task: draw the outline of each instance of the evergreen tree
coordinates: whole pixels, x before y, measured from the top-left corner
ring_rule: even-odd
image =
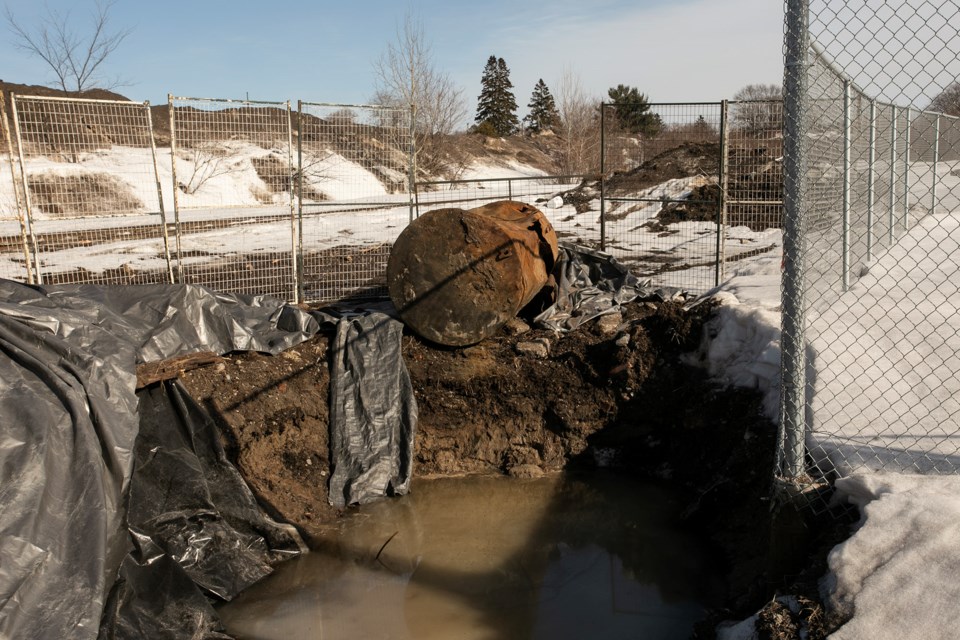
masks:
[[[652,136],[657,134],[663,125],[658,114],[650,112],[650,107],[646,97],[635,87],[620,84],[608,90],[608,95],[613,104],[617,120],[620,126],[631,133]]]
[[[519,127],[519,121],[516,115],[517,103],[511,90],[513,86],[509,78],[509,71],[503,59],[490,56],[485,66],[481,81],[481,93],[478,100],[478,106],[475,120],[478,127],[485,124],[499,135],[504,136],[511,134]]]
[[[530,111],[524,120],[528,129],[536,134],[551,129],[560,124],[560,116],[553,97],[543,80],[539,79],[534,88],[528,107]]]

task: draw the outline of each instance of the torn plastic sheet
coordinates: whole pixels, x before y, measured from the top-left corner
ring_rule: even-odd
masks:
[[[635,300],[669,300],[683,296],[682,291],[674,288],[652,286],[649,280],[641,280],[631,273],[627,267],[608,254],[561,241],[557,270],[557,298],[555,303],[537,315],[533,320],[538,326],[556,331],[569,331],[604,314],[616,312],[621,306]]]
[[[140,430],[135,447],[135,464],[130,486],[127,521],[136,548],[125,558],[107,605],[100,633],[100,638],[222,638],[220,620],[207,599],[208,592],[226,601],[272,572],[272,565],[306,550],[295,529],[265,517],[238,471],[227,460],[212,419],[177,382],[167,382],[140,391]]]
[[[96,638],[105,597],[131,544],[124,522],[139,416],[135,390],[136,364],[196,351],[253,350],[276,353],[314,335],[320,327],[315,318],[274,298],[221,295],[192,285],[107,286],[85,285],[34,287],[0,279],[0,487],[0,614],[0,638]]]
[[[417,409],[411,382],[401,354],[402,323],[382,313],[369,314],[343,319],[338,323],[333,347],[330,398],[330,435],[332,468],[329,490],[329,502],[335,506],[363,503],[387,495],[407,494],[411,477],[414,432],[417,418]]]

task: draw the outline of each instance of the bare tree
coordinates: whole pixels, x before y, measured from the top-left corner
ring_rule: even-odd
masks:
[[[945,89],[932,100],[927,110],[956,116],[960,116],[960,80],[953,83]]]
[[[29,29],[16,19],[9,7],[5,5],[5,19],[14,38],[13,44],[19,49],[44,61],[57,77],[56,84],[64,91],[83,91],[94,87],[98,81],[100,67],[131,33],[130,29],[109,31],[109,14],[116,0],[96,0],[89,31],[76,29],[77,21],[71,19],[69,11],[62,13],[46,5],[44,15],[34,29]],[[115,87],[120,83],[114,82],[105,88]]]
[[[567,175],[588,173],[596,167],[599,159],[599,131],[597,107],[600,101],[589,97],[583,89],[579,76],[570,68],[565,68],[557,85],[556,99],[561,121],[559,133],[563,143],[559,168],[560,172]]]
[[[447,74],[436,69],[432,61],[431,51],[421,24],[408,13],[402,25],[397,27],[396,41],[388,44],[386,49],[374,63],[375,81],[375,102],[389,106],[408,106],[413,109],[416,161],[419,170],[430,172],[442,169],[446,139],[466,117],[466,106],[462,89],[456,86]]]
[[[737,91],[733,98],[734,102],[732,115],[733,125],[738,128],[744,129],[754,134],[774,132],[782,130],[782,89],[780,85],[766,84],[749,84]]]

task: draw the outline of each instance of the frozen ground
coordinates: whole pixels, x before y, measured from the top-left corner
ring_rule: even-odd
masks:
[[[834,550],[826,585],[834,602],[854,614],[834,638],[954,638],[960,594],[960,478],[872,472],[849,473],[837,452],[880,462],[910,459],[924,472],[936,469],[927,451],[954,456],[960,394],[958,265],[952,257],[960,254],[960,207],[957,183],[944,182],[940,208],[871,265],[869,273],[841,298],[834,314],[820,314],[820,321],[831,323],[831,334],[855,342],[813,343],[821,371],[818,380],[817,416],[830,415],[807,444],[827,456],[843,477],[837,484],[840,498],[860,507],[863,524],[852,538]],[[729,264],[719,293],[724,299],[713,338],[702,357],[716,377],[764,391],[769,416],[778,419],[781,239],[779,230],[758,232],[735,228],[725,230],[725,241],[748,250],[767,247],[769,251]],[[289,214],[289,203],[277,201],[265,209],[256,194],[265,186],[247,161],[236,171],[212,179],[180,202],[185,220],[230,219],[230,224],[185,235],[183,249],[204,261],[229,252],[289,250],[291,243],[289,218],[247,226],[244,217]],[[321,188],[346,206],[319,203],[304,227],[304,242],[312,251],[344,244],[379,244],[392,241],[410,218],[409,203],[373,184],[362,168],[344,159],[328,158]],[[109,172],[120,176],[146,205],[141,213],[94,220],[96,228],[157,224],[156,185],[143,171],[147,157],[97,154],[78,164],[49,163],[41,168],[49,172]],[[83,267],[93,272],[114,267],[152,269],[161,264],[162,242],[158,239],[115,241],[95,247],[44,253],[48,269]],[[548,185],[541,207],[558,229],[587,242],[600,238],[597,209],[581,212],[551,196],[573,185]],[[656,249],[687,261],[691,272],[708,269],[695,261],[715,240],[716,227],[708,223],[682,223],[680,233],[656,237]],[[637,228],[656,214],[657,205],[630,210],[615,223],[611,253],[627,259],[648,248],[652,234]],[[0,237],[19,234],[6,158],[0,165]],[[0,253],[0,277],[23,278],[15,245]],[[469,179],[531,175],[521,167],[496,169],[475,165],[469,169]],[[40,215],[37,227],[47,233],[78,223]],[[692,185],[670,182],[649,191],[680,196]],[[172,183],[161,175],[166,209],[172,212]],[[894,335],[904,358],[891,360],[888,342]],[[750,624],[730,629],[727,638],[747,638]],[[169,153],[159,152],[161,174],[170,175]],[[452,194],[439,191],[426,197],[444,200]],[[333,211],[362,205],[363,211]],[[465,196],[480,193],[475,184]],[[239,153],[267,153],[247,148]],[[861,389],[857,380],[872,381]]]

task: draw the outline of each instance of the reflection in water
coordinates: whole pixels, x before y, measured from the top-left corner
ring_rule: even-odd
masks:
[[[365,506],[338,522],[314,552],[280,566],[276,573],[219,610],[229,633],[246,640],[293,639],[372,639],[631,638],[685,638],[721,592],[719,582],[698,539],[675,526],[676,504],[667,493],[650,485],[601,474],[578,478],[555,476],[535,480],[483,477],[415,481],[410,495]]]

